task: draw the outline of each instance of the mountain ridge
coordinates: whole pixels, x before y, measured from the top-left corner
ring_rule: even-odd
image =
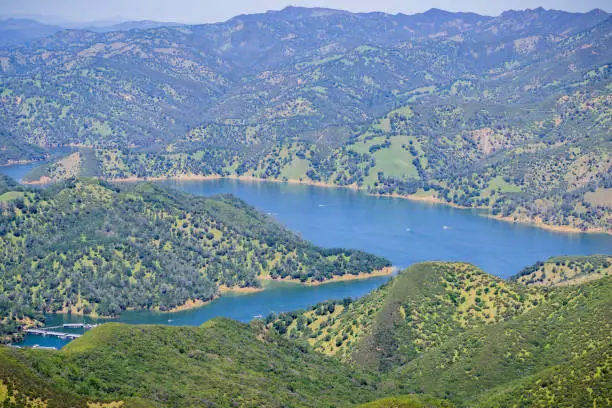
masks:
[[[298,8],[275,13],[244,16],[219,24],[106,33],[66,31],[28,45],[0,51],[3,72],[0,116],[4,130],[25,144],[42,146],[73,145],[93,148],[101,177],[112,179],[193,175],[235,176],[355,186],[376,194],[420,195],[454,205],[482,208],[499,218],[586,231],[612,232],[608,206],[611,147],[608,138],[610,103],[611,16],[600,12],[575,14],[559,11],[527,10],[490,18],[446,14],[440,19],[425,15],[410,16],[321,12]],[[593,193],[604,199],[588,200]]]

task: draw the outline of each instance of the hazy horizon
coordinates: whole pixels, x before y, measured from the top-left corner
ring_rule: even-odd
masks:
[[[59,0],[51,2],[44,0],[24,0],[0,5],[0,18],[19,17],[36,18],[42,21],[58,24],[65,23],[90,23],[103,21],[113,23],[124,21],[150,20],[191,24],[220,22],[242,14],[251,14],[283,9],[288,6],[317,7],[346,10],[353,12],[377,12],[412,14],[423,12],[432,8],[437,8],[455,12],[462,11],[494,16],[506,10],[529,9],[541,7],[572,12],[585,12],[598,8],[610,12],[610,3],[606,0],[588,0],[581,2],[565,0],[515,0],[496,2],[488,0],[473,0],[460,3],[450,0],[435,0],[425,3],[408,2],[397,0],[379,0],[373,8],[372,2],[363,0],[304,0],[296,2],[288,2],[284,0],[261,0],[253,1],[237,0],[221,3],[213,3],[208,1],[186,0],[178,0],[171,2],[159,0],[108,0],[104,2],[89,2],[85,7],[82,1],[74,0]]]

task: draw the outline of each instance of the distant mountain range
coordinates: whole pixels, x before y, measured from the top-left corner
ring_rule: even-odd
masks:
[[[422,13],[410,15],[399,13],[394,15],[382,12],[354,13],[340,10],[321,8],[307,8],[290,6],[280,11],[270,11],[264,14],[242,15],[231,19],[225,23],[242,20],[259,20],[261,15],[273,18],[305,19],[316,15],[320,17],[341,16],[366,19],[373,21],[388,21],[404,27],[412,27],[423,34],[437,32],[441,28],[448,29],[447,34],[457,33],[473,26],[479,26],[497,18],[468,12],[451,12],[434,8]],[[188,26],[193,25],[175,22],[163,22],[151,20],[130,20],[118,18],[114,20],[89,22],[75,22],[49,16],[0,16],[0,45],[13,45],[34,39],[46,37],[64,29],[77,29],[104,33],[114,31],[144,30],[162,27]],[[548,29],[551,33],[574,29],[581,24],[587,27],[595,19],[605,18],[608,13],[600,9],[595,9],[587,13],[573,13],[556,10],[546,10],[540,7],[534,10],[517,11],[511,10],[502,13],[498,18],[520,19],[526,33],[537,26],[544,32]],[[493,30],[495,36],[504,35],[495,29],[483,27],[482,31],[475,31],[480,33]],[[514,21],[505,27],[513,26],[519,21]],[[544,14],[547,19],[540,19]]]
[[[50,36],[60,31],[67,29],[77,29],[98,32],[123,31],[135,30],[143,30],[165,26],[177,26],[182,24],[170,22],[159,22],[150,20],[132,21],[125,21],[118,23],[110,23],[106,22],[94,23],[66,23],[57,25],[44,23],[32,18],[12,18],[0,19],[0,46],[8,46],[20,44],[29,41]]]
[[[16,18],[10,18],[5,20],[0,20],[0,45],[13,45],[18,44],[35,39],[49,36],[63,29],[62,27],[51,25],[41,23],[35,20]]]
[[[611,117],[612,17],[601,9],[582,14],[543,9],[508,11],[496,17],[434,9],[415,15],[351,12],[318,8],[289,7],[279,11],[239,16],[218,24],[155,27],[155,22],[127,23],[116,27],[133,31],[67,30],[0,50],[1,129],[20,143],[0,153],[4,162],[38,155],[24,153],[24,146],[76,145],[95,149],[89,168],[103,178],[172,177],[185,174],[231,176],[356,186],[375,194],[392,194],[487,209],[490,216],[562,229],[612,232],[612,150],[609,135]],[[59,172],[45,175],[56,180]]]

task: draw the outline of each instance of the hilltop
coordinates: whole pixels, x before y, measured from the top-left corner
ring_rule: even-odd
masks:
[[[338,355],[345,361],[382,371],[396,365],[401,365],[421,354],[437,347],[445,341],[472,327],[508,320],[544,302],[547,296],[544,292],[492,276],[469,264],[457,263],[422,263],[410,267],[381,288],[354,302],[330,303],[313,306],[311,310],[300,313],[289,312],[280,314],[272,326],[290,338],[307,340],[315,349],[330,355]]]
[[[339,277],[367,274],[391,266],[388,260],[359,251],[343,249],[325,249],[312,245],[244,202],[230,195],[209,198],[197,197],[145,183],[119,186],[88,179],[75,179],[46,189],[32,190],[17,186],[8,179],[0,176],[0,312],[2,335],[15,332],[26,318],[31,325],[43,319],[42,313],[71,313],[115,316],[128,309],[152,309],[165,311],[187,306],[199,305],[218,296],[220,288],[260,288],[259,278],[288,279],[304,282],[320,282]]]
[[[23,146],[84,146],[83,174],[110,179],[192,176],[235,176],[359,187],[373,194],[387,194],[484,209],[492,216],[514,222],[526,222],[565,230],[612,232],[610,213],[612,149],[608,135],[610,126],[610,74],[612,17],[604,11],[573,13],[543,9],[507,11],[495,17],[435,10],[408,16],[293,7],[281,11],[236,17],[220,24],[153,27],[144,30],[98,32],[69,30],[0,51],[1,127]],[[61,180],[69,174],[53,166],[35,176]],[[35,155],[19,149],[1,160],[20,160]]]

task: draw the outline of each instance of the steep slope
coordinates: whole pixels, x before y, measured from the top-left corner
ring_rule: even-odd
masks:
[[[610,339],[612,324],[609,312],[612,306],[612,279],[606,277],[589,283],[559,288],[551,292],[547,302],[508,321],[475,328],[446,341],[439,347],[424,354],[393,373],[392,378],[405,390],[417,390],[436,396],[448,398],[462,405],[503,406],[511,399],[520,406],[529,406],[536,403],[540,406],[604,406],[612,391],[609,372],[611,344]]]
[[[148,184],[141,184],[119,187],[83,178],[42,190],[12,189],[9,184],[0,198],[0,297],[3,315],[41,319],[40,312],[52,312],[115,315],[129,308],[169,310],[185,304],[200,304],[217,296],[220,284],[229,287],[260,287],[258,277],[295,279],[302,282],[327,280],[339,275],[365,273],[390,266],[387,260],[358,251],[320,248],[312,245],[245,203],[231,196],[200,198]]]
[[[286,337],[310,343],[315,349],[327,354],[334,355],[356,367],[365,367],[382,373],[382,393],[392,395],[416,393],[446,399],[460,406],[508,406],[509,401],[518,401],[520,406],[602,406],[611,392],[609,374],[612,323],[609,314],[612,304],[612,279],[602,274],[590,281],[574,280],[572,285],[558,286],[527,285],[514,281],[505,281],[491,276],[468,264],[454,263],[425,263],[412,266],[376,291],[356,301],[326,302],[306,311],[286,313],[268,318],[268,325]]]
[[[9,133],[0,130],[0,166],[8,165],[22,161],[37,161],[45,159],[47,155],[44,149],[37,146],[30,145],[16,138]]]
[[[32,398],[46,398],[50,407],[76,406],[75,401],[99,401],[124,401],[126,406],[167,406],[184,407],[217,406],[270,407],[293,406],[308,407],[333,406],[350,406],[374,398],[374,377],[345,367],[336,361],[268,333],[256,324],[250,326],[226,319],[216,318],[199,327],[131,326],[111,323],[98,327],[57,352],[0,348],[0,378],[4,384],[12,384],[14,389]],[[72,397],[65,401],[64,394]],[[31,383],[38,385],[30,388]]]
[[[508,282],[492,276],[469,264],[457,263],[424,263],[411,266],[378,290],[352,303],[345,301],[334,305],[330,303],[314,306],[311,310],[300,313],[285,313],[269,323],[290,338],[307,339],[317,350],[338,356],[357,365],[381,371],[385,371],[408,362],[470,328],[507,320],[534,307],[546,299],[546,294],[536,289]]]
[[[575,357],[570,361],[559,364],[526,378],[517,380],[507,385],[503,385],[495,389],[480,401],[480,406],[490,407],[524,406],[551,407],[609,406],[609,396],[612,390],[609,384],[612,379],[610,374],[612,366],[612,348],[609,343],[601,347],[588,350]]]

